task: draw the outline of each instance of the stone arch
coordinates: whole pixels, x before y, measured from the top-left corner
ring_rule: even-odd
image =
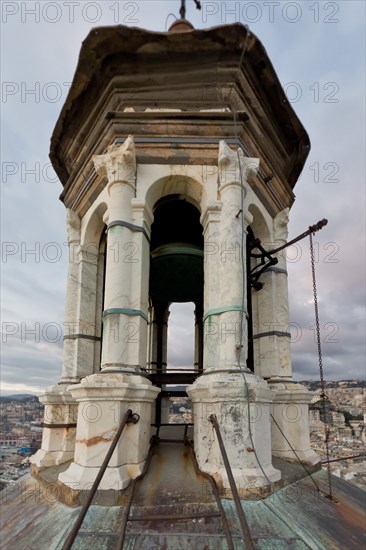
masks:
[[[101,239],[105,226],[104,216],[108,208],[106,203],[102,202],[95,207],[85,220],[85,224],[82,231],[81,240],[81,245],[93,244],[97,250],[99,247]]]
[[[187,302],[195,302],[195,317],[191,319],[195,324],[195,364],[191,367],[197,371],[191,382],[202,370],[203,346],[203,231],[200,220],[206,199],[206,192],[199,181],[184,174],[176,174],[160,178],[153,182],[146,193],[146,207],[153,213],[153,222],[151,226],[151,245],[149,293],[152,305],[152,314],[154,321],[150,327],[149,340],[150,344],[149,365],[151,372],[156,372],[157,380],[162,372],[166,377],[165,383],[159,385],[163,392],[161,397],[157,400],[155,414],[155,423],[168,422],[168,400],[163,394],[166,389],[166,384],[179,383],[177,376],[184,373],[174,373],[168,369],[167,360],[169,308],[172,303]],[[176,229],[183,227],[183,220],[187,218],[192,222],[192,235],[186,228],[181,231]],[[164,225],[167,224],[167,239],[162,238]],[[202,231],[202,239],[196,238],[199,227]],[[180,275],[185,270],[184,283]],[[180,220],[177,227],[173,224],[175,220]],[[161,286],[155,284],[162,280]],[[175,213],[169,213],[170,207]],[[163,279],[166,272],[167,280]],[[150,377],[155,382],[154,375]],[[156,232],[160,235],[156,239]],[[183,287],[187,292],[182,292]]]
[[[253,218],[250,226],[252,229],[255,236],[261,240],[262,244],[266,247],[270,244],[272,240],[272,236],[273,232],[267,222],[262,212],[258,206],[253,203],[251,203],[248,209]]]
[[[95,338],[92,344],[89,341],[88,346],[94,349],[88,349],[89,361],[92,366],[92,373],[100,371],[102,328],[102,318],[104,297],[106,241],[104,216],[107,211],[107,204],[103,202],[95,207],[91,213],[87,212],[82,228],[80,254],[81,266],[79,270],[79,279],[81,286],[87,293],[88,306],[87,311],[84,315],[88,318],[88,323]],[[83,264],[88,264],[84,269]]]
[[[146,194],[146,203],[152,212],[159,200],[170,195],[176,195],[178,199],[190,202],[202,213],[204,205],[207,201],[206,193],[202,184],[197,180],[184,174],[176,174],[160,178],[151,184]]]

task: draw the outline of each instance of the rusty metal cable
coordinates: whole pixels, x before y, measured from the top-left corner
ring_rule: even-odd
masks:
[[[320,374],[321,398],[323,417],[325,441],[327,464],[328,486],[329,493],[328,498],[332,500],[333,499],[331,473],[330,467],[329,444],[329,436],[330,432],[329,427],[326,421],[326,400],[324,380],[324,375],[320,333],[319,310],[318,305],[317,290],[315,266],[315,258],[313,240],[313,232],[309,233],[311,264],[313,289],[314,305],[315,314],[316,336],[319,368]]]

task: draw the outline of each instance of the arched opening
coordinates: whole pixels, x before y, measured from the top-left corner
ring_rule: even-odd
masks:
[[[200,212],[194,205],[177,195],[170,195],[156,202],[154,213],[154,220],[151,229],[149,298],[152,309],[152,319],[150,335],[150,379],[162,390],[157,400],[155,424],[159,425],[169,423],[169,398],[186,397],[185,389],[186,385],[192,383],[203,370],[203,332],[202,328],[203,308],[203,231],[200,221]],[[171,304],[184,304],[193,302],[191,322],[195,329],[193,352],[190,358],[191,364],[183,364],[175,353],[175,361],[177,367],[168,364],[168,337],[173,335],[167,330]],[[186,336],[180,336],[185,340],[180,342],[183,350],[189,348],[189,327]],[[180,318],[184,323],[182,314]]]
[[[89,304],[88,312],[90,313],[90,317],[84,328],[88,333],[93,335],[93,340],[88,340],[88,345],[93,347],[93,352],[92,371],[90,374],[99,372],[101,367],[103,331],[103,318],[105,286],[107,239],[105,230],[106,226],[103,218],[108,206],[103,202],[96,207],[92,212],[85,226],[82,238],[82,243],[85,250],[85,257],[89,264],[89,268],[85,273],[89,274],[88,280],[88,284],[83,283],[87,298],[83,299]],[[94,267],[92,259],[96,255],[96,262]],[[95,277],[90,276],[92,271]],[[93,287],[90,286],[93,280]]]

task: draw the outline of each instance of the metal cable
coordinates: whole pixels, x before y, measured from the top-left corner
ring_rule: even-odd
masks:
[[[245,266],[244,252],[245,248],[245,233],[243,220],[241,224],[241,263],[243,288],[242,295],[242,304],[240,317],[238,361],[237,360],[238,367],[242,375],[244,382],[246,394],[245,396],[247,405],[248,421],[248,431],[251,444],[256,460],[262,472],[272,491],[273,482],[270,481],[259,459],[255,446],[251,426],[251,417],[249,391],[249,386],[246,377],[245,370],[241,364],[240,356],[243,345],[244,310],[245,306],[246,284],[245,275],[246,271]],[[240,159],[239,150],[241,147],[239,142],[237,126],[237,113],[235,107],[228,102],[229,107],[233,115],[234,129],[234,136],[237,146],[237,155],[240,179],[241,197],[241,212],[243,216],[245,211],[244,208],[244,181]],[[248,27],[246,24],[247,35],[243,47],[237,70],[237,75],[239,75],[244,58],[248,41],[250,36],[250,32]],[[228,98],[229,99],[235,83],[234,76],[230,90]]]
[[[325,405],[326,399],[324,381],[324,376],[320,334],[319,311],[318,306],[317,291],[315,267],[315,258],[313,240],[311,232],[309,236],[310,244],[311,267],[312,273],[313,293],[314,301],[316,332],[318,359],[320,375],[321,395],[325,440],[327,463],[328,486],[329,490],[328,498],[333,499],[329,451],[329,436],[330,432],[328,424],[326,422],[326,407]]]
[[[288,439],[275,419],[271,413],[270,416],[276,425],[282,435],[283,436],[293,452],[298,461],[312,481],[316,487],[319,494],[320,494],[320,489],[319,487],[313,478],[311,474],[299,457]]]

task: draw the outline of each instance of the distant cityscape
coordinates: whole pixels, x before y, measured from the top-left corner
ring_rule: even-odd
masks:
[[[309,410],[309,424],[311,444],[322,460],[326,462],[326,434],[328,434],[328,443],[332,473],[366,490],[366,381],[346,380],[334,382],[326,382],[325,387],[326,400],[323,406],[321,395],[321,390],[319,381],[301,381],[314,394]],[[29,471],[29,458],[41,445],[44,408],[36,396],[26,395],[14,395],[0,398],[0,489],[13,482]],[[188,397],[170,397],[169,412],[169,423],[192,423],[191,405]]]

